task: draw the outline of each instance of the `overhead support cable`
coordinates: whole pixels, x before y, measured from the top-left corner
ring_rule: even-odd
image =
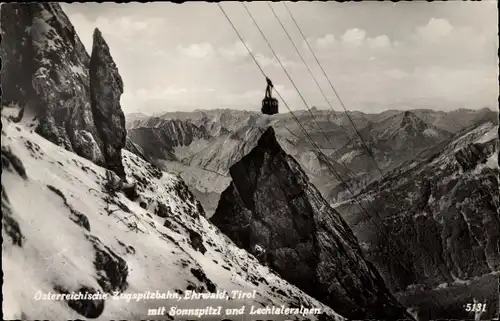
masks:
[[[384,179],[384,174],[381,169],[371,150],[367,145],[360,133],[343,102],[323,67],[309,43],[309,42],[302,31],[295,18],[291,12],[285,1],[283,3],[303,38],[309,49],[313,55],[317,63],[322,71],[330,86],[337,98],[357,135],[360,137],[361,142],[367,153],[373,160],[378,170]]]
[[[350,188],[342,178],[340,174],[330,164],[329,169],[335,174],[339,180],[346,188],[354,198],[354,200],[359,206],[365,214],[373,223],[382,236],[384,236],[387,241],[390,242],[389,236],[386,230],[385,233],[376,220],[374,220],[355,195]],[[276,92],[300,127],[316,149],[322,154],[321,150],[318,147],[307,131],[293,112],[279,92],[275,89]],[[219,7],[224,14],[239,37],[245,46],[264,76],[266,77],[265,73],[258,62],[255,58],[251,51],[248,47],[230,19],[220,4],[219,2],[218,5]],[[369,200],[367,200],[368,204],[374,209],[373,206]],[[380,221],[381,219],[375,210],[374,212],[377,216]],[[394,255],[396,254],[390,249],[391,253]],[[396,253],[397,255],[401,255],[401,253]],[[247,12],[251,15],[247,8]],[[271,50],[274,52],[271,46]],[[397,243],[397,240],[393,241]],[[387,229],[385,225],[383,226]]]

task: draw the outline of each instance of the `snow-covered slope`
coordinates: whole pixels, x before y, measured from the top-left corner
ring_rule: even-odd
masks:
[[[319,307],[333,317],[334,312],[275,275],[246,252],[240,249],[203,217],[199,204],[179,177],[161,171],[130,152],[124,151],[122,156],[128,180],[136,180],[142,202],[133,202],[120,192],[113,195],[105,190],[106,170],[52,143],[21,126],[2,118],[2,186],[3,238],[2,251],[4,279],[3,290],[3,310],[5,319],[80,319],[84,316],[105,320],[114,319],[154,319],[146,314],[149,309],[173,306],[195,308],[205,308],[208,304],[227,307],[278,305]],[[231,290],[258,291],[255,300],[206,301],[202,300],[132,300],[108,298],[104,301],[73,301],[35,300],[36,292],[69,293],[74,291],[135,293],[176,291],[182,294],[188,289],[200,291]],[[304,318],[300,316],[273,315],[274,320]],[[205,316],[202,320],[221,320],[225,316]],[[175,316],[176,320],[194,318]],[[173,318],[161,315],[162,320]],[[335,320],[343,319],[336,315]]]

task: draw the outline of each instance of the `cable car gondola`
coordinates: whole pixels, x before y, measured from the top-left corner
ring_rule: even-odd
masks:
[[[273,85],[270,79],[266,77],[267,84],[265,93],[265,97],[262,101],[262,108],[261,110],[263,114],[269,115],[273,115],[278,113],[278,101],[277,99],[272,97],[271,93],[272,91]]]

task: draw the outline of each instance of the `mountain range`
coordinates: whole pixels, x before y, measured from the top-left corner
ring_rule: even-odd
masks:
[[[303,131],[291,114],[280,114],[269,117],[255,112],[232,110],[199,110],[192,112],[165,113],[159,116],[149,116],[142,114],[127,115],[127,130],[131,141],[138,145],[152,161],[164,167],[177,172],[188,182],[193,192],[198,196],[209,216],[214,212],[219,195],[229,182],[228,175],[229,167],[248,153],[267,126],[273,126],[278,140],[287,153],[293,155],[325,198],[333,204],[348,196],[342,181],[350,181],[353,193],[363,186],[410,159],[428,147],[448,139],[459,129],[489,121],[497,122],[496,113],[487,108],[479,110],[459,110],[448,112],[425,110],[399,111],[389,111],[379,114],[350,113],[348,118],[345,113],[321,110],[301,111],[294,113],[307,132]],[[358,132],[365,141],[358,139]],[[456,119],[461,119],[457,126]]]
[[[466,319],[471,315],[462,308],[471,302],[488,302],[490,310],[481,317],[493,318],[498,306],[496,283],[499,275],[500,214],[498,152],[498,113],[485,108],[478,110],[461,109],[448,112],[425,110],[387,111],[380,114],[349,113],[349,117],[344,114],[321,110],[301,111],[295,113],[320,150],[315,148],[290,114],[267,116],[252,112],[229,110],[198,110],[194,112],[167,113],[156,116],[137,115],[128,118],[127,127],[131,137],[140,131],[146,131],[149,124],[154,123],[156,130],[163,131],[180,121],[195,127],[204,136],[194,137],[190,145],[180,142],[170,145],[171,158],[155,155],[151,161],[180,174],[203,205],[208,216],[222,211],[228,189],[234,189],[237,172],[231,173],[232,166],[237,166],[259,142],[268,125],[272,126],[277,142],[299,165],[310,181],[347,223],[360,243],[364,254],[380,273],[389,288],[419,320],[450,318]],[[251,218],[273,216],[272,212],[260,215],[251,210]],[[247,233],[232,226],[229,235]],[[231,211],[241,213],[248,211],[239,205]],[[350,125],[349,118],[353,121],[356,127]],[[238,245],[239,237],[233,236]],[[254,195],[255,202],[261,197]]]
[[[366,137],[380,135],[384,140],[371,139],[375,157],[386,157],[391,141],[398,148],[396,160],[381,162],[385,168],[394,167],[390,175],[381,180],[345,167],[341,156],[331,154],[353,143],[356,131],[346,129],[345,117],[316,110],[322,129],[314,135],[326,135],[318,151],[286,113],[267,118],[257,113],[220,110],[177,113],[175,117],[126,118],[119,103],[125,87],[104,36],[96,28],[90,56],[85,50],[71,22],[58,3],[1,4],[2,58],[2,209],[3,312],[5,319],[90,319],[230,320],[242,318],[231,313],[233,309],[289,311],[265,316],[274,320],[350,320],[355,319],[414,320],[412,309],[435,316],[444,311],[461,318],[466,313],[456,307],[470,299],[489,300],[485,317],[492,316],[495,306],[486,287],[481,298],[469,291],[469,296],[431,306],[406,291],[420,285],[447,281],[446,289],[454,289],[449,276],[478,282],[498,271],[498,258],[494,253],[498,232],[494,214],[497,165],[491,161],[497,148],[496,124],[485,119],[453,133],[421,120],[411,112],[381,116],[352,112],[353,118]],[[350,201],[376,198],[385,215],[395,216],[382,198],[393,192],[403,204],[425,200],[429,190],[424,183],[420,194],[402,188],[413,174],[428,175],[431,195],[438,203],[427,202],[437,216],[426,223],[438,231],[430,241],[443,243],[442,249],[426,242],[425,233],[403,231],[409,236],[415,257],[401,256],[401,263],[421,267],[387,274],[398,257],[387,255],[387,263],[378,258],[390,248],[401,249],[405,244],[394,220],[381,220],[395,240],[395,247],[369,232],[375,228],[360,229],[359,213],[349,214]],[[223,296],[218,303],[223,314],[200,315],[208,301],[186,299],[192,292]],[[427,135],[430,142],[438,141],[435,152],[414,142],[413,147],[423,151],[411,160],[416,151],[406,153],[399,139],[415,139]],[[357,183],[356,196],[330,199],[325,195],[345,181]],[[423,266],[425,259],[434,260],[436,248],[446,254],[439,274],[430,274]],[[315,122],[309,112],[297,112],[307,131],[312,133]],[[232,291],[252,293],[244,298],[228,297]],[[454,182],[452,199],[445,194],[445,188]],[[403,213],[410,219],[425,215],[421,212]],[[214,204],[214,215],[207,214],[206,204]],[[388,131],[381,131],[375,123],[387,124]],[[474,174],[484,178],[484,184],[474,180]],[[164,298],[151,299],[151,293]],[[433,133],[444,136],[439,141]]]

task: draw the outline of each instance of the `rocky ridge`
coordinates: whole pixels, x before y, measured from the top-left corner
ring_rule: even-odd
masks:
[[[120,176],[124,176],[119,151],[125,144],[126,131],[124,121],[124,116],[119,103],[120,96],[123,91],[123,85],[108,48],[99,31],[95,32],[91,60],[69,19],[57,3],[31,3],[29,4],[2,4],[1,16],[3,40],[0,45],[3,61],[2,79],[3,93],[2,110],[17,108],[19,114],[14,118],[29,125],[38,133],[52,142],[98,164],[116,170]]]
[[[312,138],[321,148],[327,159],[317,153],[289,113],[280,114],[269,117],[256,112],[236,110],[214,109],[189,112],[171,112],[155,116],[149,116],[142,114],[132,114],[127,121],[128,133],[134,133],[132,140],[160,161],[157,163],[163,168],[176,171],[187,181],[192,191],[199,196],[208,214],[211,215],[221,192],[227,185],[219,188],[220,184],[211,185],[215,173],[227,176],[230,167],[254,147],[263,130],[270,126],[275,129],[277,138],[281,146],[298,161],[313,183],[328,201],[335,202],[352,197],[329,167],[329,163],[341,174],[344,180],[348,180],[354,193],[381,175],[377,167],[361,145],[346,114],[329,110],[312,110],[315,119],[306,111],[299,111],[295,113]],[[384,173],[416,155],[424,149],[449,137],[453,132],[473,124],[491,120],[493,112],[488,109],[475,111],[471,110],[460,110],[448,112],[425,110],[412,110],[406,118],[401,110],[391,110],[378,114],[367,114],[350,111],[349,115],[365,138],[369,142],[379,165]],[[187,123],[184,127],[195,126],[209,134],[210,138],[198,139],[194,136],[191,144],[173,148],[166,148],[164,141],[154,132],[163,126],[171,126],[173,119]],[[175,135],[186,136],[187,133],[172,131],[168,141],[177,139]],[[397,147],[394,152],[387,149],[392,145]],[[316,120],[329,139],[319,130]],[[378,136],[385,132],[383,139]],[[409,120],[405,126],[404,118]]]
[[[95,125],[103,144],[103,151],[106,164],[108,168],[116,172],[120,177],[124,177],[125,173],[121,161],[121,149],[125,146],[127,134],[125,127],[125,117],[120,105],[120,97],[123,92],[123,82],[116,66],[111,56],[109,48],[98,29],[95,29],[93,36],[93,45],[89,68],[90,88],[91,104]]]
[[[182,161],[183,155],[176,152],[181,148],[192,144],[200,140],[203,141],[212,138],[205,129],[188,122],[176,119],[158,122],[154,117],[140,127],[135,127],[127,130],[130,140],[142,148],[145,154],[152,159],[161,160],[175,160]]]
[[[313,185],[295,160],[285,153],[277,141],[273,128],[269,127],[261,136],[256,147],[230,168],[232,182],[222,194],[216,211],[211,220],[221,231],[227,235],[239,246],[257,255],[260,261],[266,264],[284,278],[349,318],[356,319],[377,319],[381,320],[411,318],[386,287],[377,271],[363,256],[354,234],[336,211],[332,209]]]

